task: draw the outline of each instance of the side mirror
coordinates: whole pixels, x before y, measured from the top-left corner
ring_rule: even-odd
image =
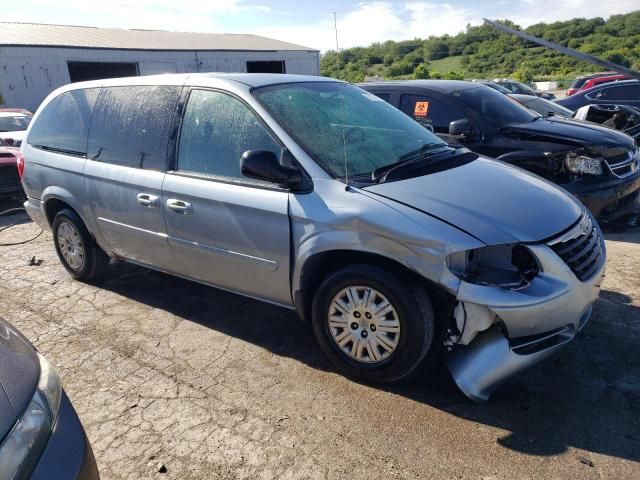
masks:
[[[274,152],[266,150],[249,150],[244,152],[240,160],[240,169],[242,174],[247,177],[290,187],[294,186],[300,183],[302,179],[301,173],[298,169],[284,166],[279,163],[278,158]]]
[[[449,127],[449,135],[452,136],[463,137],[467,137],[471,136],[472,132],[472,128],[468,119],[461,119],[450,122]]]

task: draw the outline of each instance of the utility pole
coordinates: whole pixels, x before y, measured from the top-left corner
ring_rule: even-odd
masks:
[[[336,13],[335,11],[333,12],[334,18],[334,26],[335,32],[336,48],[336,52],[340,51],[339,50],[338,37],[337,21],[336,17]]]
[[[499,30],[508,34],[515,35],[527,41],[535,43],[586,62],[591,63],[630,77],[640,79],[640,71],[625,67],[603,59],[557,44],[548,41],[511,28],[494,21],[484,18],[485,23],[491,25]]]

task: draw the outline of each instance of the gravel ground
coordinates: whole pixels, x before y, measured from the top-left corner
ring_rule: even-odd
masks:
[[[640,230],[608,236],[608,274],[591,323],[563,352],[509,382],[495,393],[489,405],[475,405],[459,393],[445,371],[410,383],[385,388],[357,384],[335,373],[316,345],[310,330],[289,311],[127,264],[112,265],[107,275],[90,285],[72,281],[57,260],[50,235],[46,232],[35,241],[18,247],[0,247],[0,314],[20,329],[57,367],[66,389],[86,429],[103,479],[186,478],[328,478],[543,479],[639,479],[640,469]],[[28,221],[0,234],[0,243],[28,238],[40,230]],[[0,226],[10,221],[0,217]]]

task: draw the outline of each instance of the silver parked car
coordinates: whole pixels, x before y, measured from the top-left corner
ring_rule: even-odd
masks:
[[[84,281],[104,271],[111,256],[293,309],[312,324],[321,348],[342,372],[364,381],[389,382],[403,379],[442,352],[458,386],[472,399],[485,401],[498,384],[569,342],[588,320],[604,273],[605,247],[599,227],[578,201],[547,181],[519,169],[448,145],[386,102],[353,85],[320,77],[256,74],[193,74],[121,79],[71,84],[52,93],[37,111],[23,144],[20,171],[28,199],[25,205],[34,221],[51,230],[60,261],[74,278]]]

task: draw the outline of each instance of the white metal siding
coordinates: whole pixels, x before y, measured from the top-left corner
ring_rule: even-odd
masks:
[[[140,75],[167,73],[206,72],[246,72],[246,61],[254,61],[285,60],[286,73],[312,75],[319,75],[319,53],[311,51],[156,51],[37,47],[0,47],[0,94],[4,102],[2,106],[26,108],[34,111],[45,97],[53,90],[70,82],[67,61],[114,62],[133,62],[138,63]]]

